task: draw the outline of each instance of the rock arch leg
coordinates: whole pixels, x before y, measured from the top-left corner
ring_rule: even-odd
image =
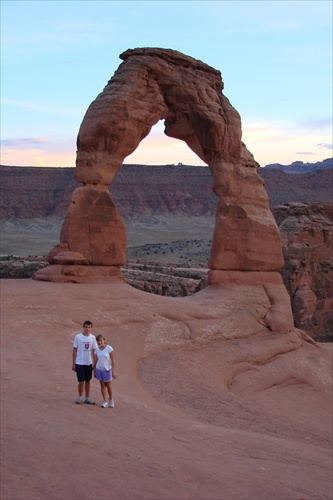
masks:
[[[281,238],[273,216],[269,208],[269,203],[263,182],[257,173],[257,168],[254,162],[245,166],[240,163],[236,165],[225,162],[221,160],[210,165],[213,178],[213,189],[219,199],[216,211],[215,225],[210,258],[208,264],[210,269],[217,270],[254,271],[277,271],[283,267],[283,260]]]
[[[70,251],[80,253],[85,257],[87,265],[102,266],[123,266],[126,262],[126,228],[115,205],[112,200],[107,187],[101,186],[85,185],[77,188],[73,193],[71,203],[61,230],[60,239],[61,244],[67,244]]]

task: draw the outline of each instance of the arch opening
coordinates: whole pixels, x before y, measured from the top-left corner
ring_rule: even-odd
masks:
[[[165,134],[165,128],[164,121],[162,118],[152,127],[149,133],[139,144],[135,151],[125,158],[123,164],[150,165],[181,165],[204,166],[208,166],[208,164],[202,161],[195,152],[190,149],[184,140],[171,137]]]
[[[125,223],[127,236],[126,264],[121,268],[126,282],[132,286],[151,293],[169,296],[183,296],[195,293],[208,272],[207,264],[212,240],[216,200],[211,188],[212,181],[209,169],[188,147],[185,142],[164,135],[164,122],[158,122],[146,138],[142,140],[135,152],[125,159],[122,168],[118,171],[110,188],[111,195]],[[133,197],[121,198],[125,184]]]

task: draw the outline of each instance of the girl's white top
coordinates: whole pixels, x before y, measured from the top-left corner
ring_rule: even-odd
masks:
[[[107,345],[102,351],[98,346],[95,352],[96,355],[98,359],[97,361],[96,368],[100,370],[108,370],[112,369],[111,362],[110,354],[113,352],[113,348],[109,345]]]

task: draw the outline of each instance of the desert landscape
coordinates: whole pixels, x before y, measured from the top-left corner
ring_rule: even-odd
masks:
[[[267,169],[267,183],[260,176],[259,166],[242,141],[240,116],[224,95],[220,71],[171,49],[142,48],[124,51],[119,69],[89,108],[80,127],[74,185],[71,171],[46,169],[2,167],[3,189],[1,212],[3,239],[1,293],[1,499],[6,500],[186,500],[327,500],[332,498],[332,343],[325,341],[332,336],[332,249],[333,233],[330,160],[311,169],[297,163],[294,174],[276,165]],[[103,334],[114,350],[117,378],[112,382],[115,408],[101,408],[100,384],[93,378],[91,395],[96,405],[76,404],[77,382],[72,367],[72,341],[86,319],[94,322],[93,334]],[[123,167],[123,161],[155,124],[164,118],[166,135],[184,140],[210,167],[197,169],[180,165],[144,169]],[[15,254],[44,253],[44,263],[25,279],[19,279],[18,269],[30,265],[23,255],[16,261]],[[182,280],[179,294],[166,284],[177,275]],[[272,196],[266,195],[271,177],[278,188]],[[161,275],[154,287],[149,281],[149,274]],[[296,185],[303,192],[300,199],[295,198]],[[124,172],[123,184],[117,170]]]

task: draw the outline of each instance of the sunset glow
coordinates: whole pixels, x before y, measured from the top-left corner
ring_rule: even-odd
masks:
[[[29,166],[74,167],[76,155],[76,138],[85,113],[91,103],[103,89],[121,63],[118,55],[128,48],[143,47],[171,48],[203,61],[221,72],[224,84],[224,94],[242,117],[243,141],[261,166],[273,163],[289,164],[295,161],[316,162],[332,156],[332,3],[320,0],[272,2],[251,1],[203,1],[189,2],[180,0],[176,2],[114,1],[61,1],[45,2],[12,0],[1,5],[1,163],[6,165]],[[125,159],[124,163],[155,164],[204,164],[183,142],[164,136],[162,120],[142,142],[134,153]],[[211,36],[198,39],[198,32],[208,31]]]

